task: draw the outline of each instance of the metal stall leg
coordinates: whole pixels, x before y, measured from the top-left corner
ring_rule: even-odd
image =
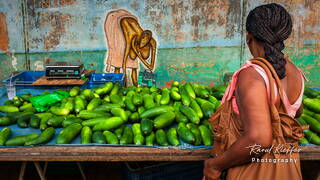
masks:
[[[22,162],[21,168],[19,176],[19,180],[23,180],[24,178],[25,171],[27,162],[23,161],[25,162]]]
[[[85,175],[82,167],[80,163],[81,162],[76,162],[77,166],[78,166],[83,180],[86,180],[86,176]]]
[[[46,180],[45,176],[39,163],[40,162],[33,162],[39,175],[41,180]]]

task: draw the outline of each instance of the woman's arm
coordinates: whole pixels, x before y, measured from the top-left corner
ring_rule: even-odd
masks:
[[[154,39],[153,38],[150,40],[150,44],[152,48],[151,50],[152,50],[151,62],[150,64],[145,60],[147,59],[143,58],[136,48],[135,44],[137,36],[134,36],[132,40],[132,44],[131,46],[133,50],[137,55],[138,57],[147,68],[151,70],[154,68],[155,56],[156,47],[156,43]]]
[[[250,154],[251,148],[248,147],[256,144],[261,146],[261,148],[265,148],[270,146],[272,142],[272,130],[271,123],[266,86],[262,77],[252,68],[249,68],[242,71],[239,75],[236,92],[237,102],[239,108],[240,114],[240,118],[243,125],[244,130],[243,134],[227,151],[220,155],[214,158],[209,159],[205,163],[205,169],[204,173],[210,180],[210,174],[216,174],[221,171],[228,168],[246,163],[250,161],[252,157],[260,156],[263,154]],[[211,179],[215,179],[215,177],[211,177]]]

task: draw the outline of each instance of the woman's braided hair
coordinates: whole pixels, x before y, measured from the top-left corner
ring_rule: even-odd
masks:
[[[246,28],[247,32],[252,33],[253,37],[264,45],[265,54],[265,58],[272,64],[278,75],[281,80],[286,76],[286,68],[285,70],[286,61],[282,52],[281,51],[285,48],[283,41],[288,38],[292,31],[292,21],[289,13],[281,5],[274,3],[259,6],[249,12],[246,23]]]

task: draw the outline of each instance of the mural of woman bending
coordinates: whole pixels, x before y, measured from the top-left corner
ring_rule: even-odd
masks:
[[[152,36],[152,32],[149,30],[143,30],[139,24],[136,16],[127,11],[122,9],[118,9],[109,12],[106,17],[104,28],[108,46],[106,64],[106,71],[110,72],[112,66],[114,69],[114,73],[120,73],[122,68],[122,72],[126,75],[126,70],[127,68],[131,69],[131,79],[133,85],[138,86],[137,78],[139,66],[138,59],[144,64],[147,69],[153,70],[155,65],[156,49],[157,44],[155,40]]]

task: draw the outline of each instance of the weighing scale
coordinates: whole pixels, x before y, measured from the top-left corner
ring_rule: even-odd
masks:
[[[46,71],[46,78],[49,79],[80,79],[81,77],[84,73],[84,67],[83,63],[79,62],[55,62],[47,64],[46,65],[45,67]]]

